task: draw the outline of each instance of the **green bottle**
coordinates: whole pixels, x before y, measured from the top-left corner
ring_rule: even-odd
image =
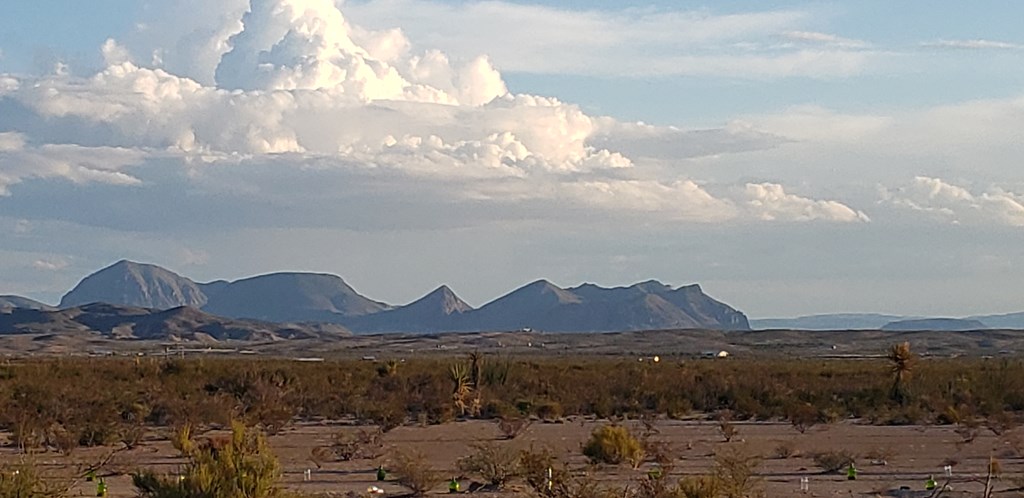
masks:
[[[376,475],[377,481],[385,481],[387,473],[383,466],[384,465],[380,465],[376,471]]]
[[[107,493],[107,486],[104,480],[102,478],[97,481],[97,489],[96,496],[101,498],[106,497]]]
[[[460,483],[453,477],[449,483],[449,493],[451,494],[455,493],[459,493],[460,489]]]

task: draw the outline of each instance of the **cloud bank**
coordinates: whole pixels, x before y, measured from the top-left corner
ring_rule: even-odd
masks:
[[[647,160],[675,160],[773,148],[782,140],[752,129],[685,130],[626,123],[585,114],[579,107],[552,98],[512,93],[486,55],[454,60],[438,50],[417,50],[400,29],[368,30],[352,25],[331,0],[252,0],[236,18],[213,16],[224,24],[182,43],[207,49],[197,60],[217,63],[212,69],[193,67],[196,78],[174,73],[164,62],[171,50],[153,49],[149,60],[139,60],[138,50],[110,38],[100,49],[107,67],[91,75],[79,76],[62,71],[35,79],[4,75],[0,83],[0,176],[0,194],[18,200],[20,183],[61,181],[119,187],[171,200],[185,192],[193,202],[210,202],[209,208],[260,213],[268,203],[277,211],[258,218],[237,214],[241,225],[319,224],[371,229],[381,209],[402,213],[400,206],[412,205],[406,225],[415,226],[425,210],[449,211],[452,226],[520,219],[577,221],[643,217],[657,223],[715,223],[731,221],[813,222],[867,222],[867,215],[836,201],[803,197],[777,184],[708,185],[679,171],[671,173],[644,165]],[[752,30],[763,30],[778,20],[753,16],[716,20],[676,19],[671,22],[697,23],[706,37],[718,31],[705,24],[734,23]],[[90,218],[116,227],[124,201],[97,199]],[[329,206],[346,206],[345,221],[332,221],[338,210]],[[227,208],[212,201],[229,197],[234,204]],[[474,212],[450,212],[452,204]],[[392,218],[385,227],[402,223]]]

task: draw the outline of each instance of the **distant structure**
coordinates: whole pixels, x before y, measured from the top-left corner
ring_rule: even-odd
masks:
[[[701,358],[708,359],[724,359],[729,357],[730,353],[724,349],[720,351],[705,351],[701,353]]]

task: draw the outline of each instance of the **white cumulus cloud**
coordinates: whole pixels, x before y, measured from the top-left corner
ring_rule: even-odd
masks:
[[[892,204],[918,212],[925,213],[955,224],[968,223],[984,223],[1019,227],[1024,225],[1024,196],[993,185],[982,192],[977,192],[939,178],[920,176],[907,185],[894,189],[886,189],[883,193],[883,198]]]
[[[848,206],[836,201],[810,199],[786,192],[784,186],[773,183],[752,183],[745,185],[746,207],[754,216],[767,221],[783,220],[804,222],[809,221],[823,220],[841,222],[867,222],[871,219],[864,213],[853,209]]]

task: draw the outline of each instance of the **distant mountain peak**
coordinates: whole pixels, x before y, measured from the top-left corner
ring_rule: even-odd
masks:
[[[646,292],[655,293],[667,292],[672,290],[671,286],[654,279],[651,279],[646,281],[640,282],[630,286],[630,288],[642,290]]]
[[[551,282],[545,279],[538,279],[523,286],[518,290],[533,290],[562,289]]]
[[[561,302],[578,302],[580,298],[571,291],[560,287],[545,279],[540,279],[524,286],[512,292],[508,296],[535,294],[544,295],[553,295]]]
[[[472,311],[474,308],[460,298],[446,285],[442,285],[425,296],[405,306],[399,308],[394,311],[403,310],[412,313],[435,313],[439,312],[444,316],[466,313]]]
[[[86,277],[73,289],[63,296],[59,307],[67,308],[90,303],[102,302],[146,308],[165,309],[185,305],[200,307],[206,304],[207,297],[196,283],[173,272],[155,265],[135,262],[127,260],[121,260]]]

